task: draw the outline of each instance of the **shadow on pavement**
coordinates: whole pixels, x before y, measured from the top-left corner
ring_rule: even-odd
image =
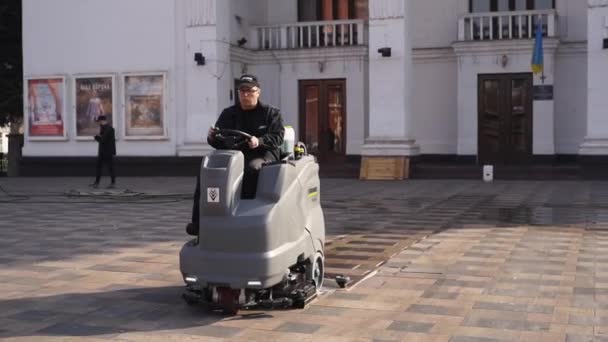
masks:
[[[264,312],[242,311],[236,316],[231,317],[221,313],[210,311],[203,306],[189,306],[180,298],[184,288],[178,285],[173,287],[108,289],[104,292],[88,293],[72,293],[53,296],[23,298],[0,301],[0,323],[0,338],[34,336],[95,336],[116,335],[129,332],[161,332],[174,333],[177,329],[180,333],[223,338],[237,333],[240,329],[227,326],[212,326],[212,324],[221,320],[248,320],[273,319],[274,315]]]

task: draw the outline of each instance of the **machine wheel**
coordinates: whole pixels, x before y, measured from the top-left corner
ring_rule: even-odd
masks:
[[[317,252],[315,256],[314,262],[312,266],[312,280],[314,281],[317,292],[321,289],[323,283],[324,275],[324,260],[323,255],[319,252]]]
[[[183,292],[182,297],[187,304],[187,305],[192,306],[198,304],[199,302],[198,300],[194,298],[195,297],[186,293],[184,293]]]

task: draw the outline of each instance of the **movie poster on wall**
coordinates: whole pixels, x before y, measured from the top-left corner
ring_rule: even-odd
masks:
[[[66,139],[65,120],[65,79],[62,75],[57,77],[37,78],[28,78],[26,81],[26,90],[27,133],[29,139]]]
[[[132,74],[124,76],[125,118],[125,138],[140,138],[149,139],[166,137],[165,110],[165,74]]]
[[[76,111],[76,137],[81,138],[85,137],[88,138],[92,137],[99,133],[99,125],[96,119],[103,114],[106,117],[109,124],[113,126],[114,118],[114,77],[111,75],[99,75],[97,76],[79,76],[75,77],[75,94],[74,98]]]

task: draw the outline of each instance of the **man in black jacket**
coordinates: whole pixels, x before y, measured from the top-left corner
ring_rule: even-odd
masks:
[[[215,140],[214,135],[215,129],[233,129],[249,133],[252,137],[241,150],[245,158],[245,166],[241,197],[245,199],[255,198],[258,175],[264,163],[280,160],[280,148],[283,143],[285,129],[284,129],[282,117],[279,109],[260,102],[261,87],[256,77],[252,75],[243,75],[238,82],[239,104],[227,108],[223,110],[214,127],[209,130],[207,140],[210,145],[217,149],[224,148],[219,141]],[[194,198],[194,203],[192,213],[192,222],[187,225],[188,234],[197,235],[198,231],[200,194],[200,180],[198,175]]]
[[[106,116],[100,115],[97,119],[100,126],[100,133],[93,138],[99,143],[96,170],[96,178],[95,182],[91,184],[92,187],[97,188],[101,177],[101,172],[103,164],[107,164],[110,174],[111,182],[108,188],[115,188],[115,178],[113,158],[116,153],[115,136],[114,128],[108,123]]]

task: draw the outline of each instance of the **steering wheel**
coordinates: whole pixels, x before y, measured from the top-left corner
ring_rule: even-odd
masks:
[[[222,144],[224,148],[229,149],[239,149],[251,140],[252,136],[245,132],[239,130],[231,129],[216,129],[213,134],[213,138],[218,141]]]

